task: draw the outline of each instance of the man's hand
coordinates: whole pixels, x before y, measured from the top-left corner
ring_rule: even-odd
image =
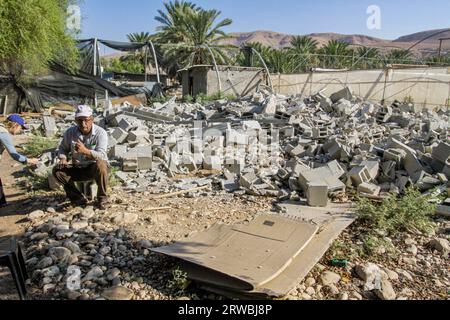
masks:
[[[75,148],[75,149],[78,153],[88,156],[92,155],[91,154],[91,150],[89,150],[79,139],[76,143]]]
[[[57,168],[61,170],[62,169],[68,166],[68,162],[66,158],[61,158],[59,161],[58,165],[57,163]]]
[[[27,161],[27,165],[37,165],[39,163],[39,159],[35,158],[28,158]]]

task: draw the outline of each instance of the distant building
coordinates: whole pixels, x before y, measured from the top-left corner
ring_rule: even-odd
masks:
[[[222,66],[218,66],[222,89],[222,93],[237,96],[246,96],[255,92],[260,85],[267,85],[267,75],[264,69],[260,68],[248,67]],[[196,65],[179,71],[182,73],[182,78],[183,96],[188,95],[195,96],[201,93],[208,95],[216,94],[219,90],[219,83],[215,67],[212,65]]]

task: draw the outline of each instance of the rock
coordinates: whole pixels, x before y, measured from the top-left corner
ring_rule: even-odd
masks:
[[[117,268],[112,268],[114,269],[109,270],[106,275],[107,279],[110,281],[111,281],[115,278],[116,278],[120,275],[121,271]]]
[[[82,210],[80,216],[86,219],[90,219],[94,217],[95,215],[94,207],[93,206],[89,206]]]
[[[388,276],[389,280],[397,281],[399,279],[399,275],[395,272],[389,269],[385,269],[385,271]]]
[[[71,255],[71,251],[68,249],[64,247],[54,247],[50,249],[49,250],[48,255],[55,261],[62,262],[66,262],[70,255]]]
[[[67,299],[72,300],[77,300],[80,298],[81,294],[78,292],[69,290],[67,293]]]
[[[412,244],[410,245],[406,248],[406,252],[407,252],[413,255],[413,256],[417,255],[418,249],[416,245]]]
[[[380,287],[379,289],[375,289],[374,292],[380,300],[393,300],[396,298],[396,294],[393,288],[391,283],[386,279],[382,279],[380,283]]]
[[[28,217],[31,221],[36,220],[43,217],[44,215],[45,217],[45,212],[41,210],[36,210],[32,212],[28,215]]]
[[[48,233],[35,233],[31,235],[30,238],[31,241],[38,241],[43,239],[48,238]]]
[[[116,286],[107,289],[103,291],[102,296],[104,298],[108,300],[131,300],[133,297],[133,291],[127,288],[120,286]]]
[[[351,296],[357,299],[358,300],[362,300],[363,298],[361,294],[355,291],[352,291],[351,294]]]
[[[376,284],[376,282],[380,280],[382,276],[380,268],[375,264],[369,262],[364,265],[359,265],[355,266],[355,271],[358,276],[361,279],[365,282],[364,287],[364,289],[368,291],[373,290]]]
[[[336,284],[340,281],[341,277],[337,274],[333,272],[329,271],[326,271],[322,273],[320,277],[321,282],[324,286],[332,284]]]
[[[405,270],[397,268],[396,267],[395,272],[399,275],[399,279],[402,280],[406,279],[410,281],[413,281],[413,278],[410,274],[410,273]]]
[[[80,253],[81,251],[80,247],[75,243],[71,241],[65,241],[63,245],[64,247],[68,249],[73,253]]]
[[[44,277],[48,277],[50,278],[55,276],[59,274],[60,272],[60,271],[59,267],[55,266],[52,266],[42,270],[42,273]]]
[[[147,249],[152,249],[153,247],[153,245],[151,241],[147,240],[140,240],[138,244],[138,247],[142,249],[142,248]]]
[[[84,281],[94,280],[102,276],[103,276],[103,272],[101,268],[97,266],[95,266],[87,273],[83,280]]]
[[[428,243],[428,246],[432,249],[436,250],[444,256],[447,256],[450,251],[450,244],[448,240],[447,239],[439,238],[435,238]]]
[[[311,300],[312,298],[311,296],[306,293],[302,293],[300,296],[301,299],[304,300]]]
[[[42,289],[44,294],[48,293],[49,291],[53,291],[55,289],[56,285],[54,284],[45,284]]]
[[[49,207],[45,210],[49,213],[52,214],[56,213],[56,212],[55,208],[51,207]]]
[[[344,292],[340,294],[339,293],[339,298],[337,299],[342,300],[348,300],[349,298],[349,297],[348,293]]]
[[[36,266],[37,269],[44,269],[51,266],[53,263],[53,259],[50,257],[45,257],[41,259]]]
[[[82,220],[80,221],[78,221],[72,222],[71,227],[72,229],[77,230],[83,229],[88,227],[89,224],[88,221]]]
[[[119,213],[115,215],[112,218],[113,223],[120,224],[132,224],[136,222],[139,218],[139,217],[137,214],[133,213]]]
[[[67,260],[67,265],[73,265],[77,264],[79,260],[77,255],[76,254],[72,254]]]
[[[310,287],[314,285],[315,283],[316,285],[316,280],[314,278],[310,277],[306,279],[305,282],[305,286]]]
[[[406,245],[411,245],[416,244],[416,241],[414,239],[410,238],[406,238],[404,242]]]
[[[339,294],[339,291],[337,287],[333,284],[330,284],[323,287],[324,292],[332,296]]]
[[[314,288],[310,287],[308,287],[308,289],[307,287],[305,291],[308,295],[312,296],[316,295],[314,294],[316,293]]]
[[[113,286],[119,286],[121,283],[121,279],[118,277],[117,277],[111,280],[112,287]]]

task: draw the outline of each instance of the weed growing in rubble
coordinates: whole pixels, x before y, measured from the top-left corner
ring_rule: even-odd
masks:
[[[59,140],[45,137],[41,136],[34,135],[33,137],[26,142],[23,146],[24,152],[30,157],[38,157],[42,155],[45,151],[54,149],[57,147]]]
[[[116,167],[111,167],[109,175],[109,187],[112,188],[113,188],[121,184],[121,183],[118,178],[117,178],[115,173],[119,171],[120,171],[120,169]]]
[[[362,249],[364,250],[359,253],[362,255],[372,256],[377,255],[386,255],[390,257],[396,256],[398,253],[398,251],[393,244],[389,241],[383,238],[377,236],[373,234],[368,234],[363,237],[363,242]]]
[[[367,224],[371,228],[385,231],[389,234],[396,232],[409,232],[417,230],[424,233],[430,233],[433,229],[433,225],[431,217],[435,210],[435,205],[429,202],[430,197],[422,195],[418,190],[410,188],[406,192],[402,197],[398,198],[394,195],[384,200],[379,204],[374,204],[371,200],[363,198],[358,200],[357,207],[357,213],[362,222]]]
[[[180,267],[176,267],[172,272],[173,280],[168,281],[168,288],[172,290],[175,294],[176,295],[182,295],[185,290],[186,290],[190,283],[190,282],[187,277],[187,273],[180,269]]]

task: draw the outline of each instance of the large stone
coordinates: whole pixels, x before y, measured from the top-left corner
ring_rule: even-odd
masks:
[[[50,248],[49,251],[48,255],[55,261],[66,261],[71,254],[71,251],[68,249],[64,247],[52,247],[54,248]]]
[[[29,220],[30,219],[31,220],[35,220],[41,218],[45,215],[45,212],[41,210],[36,210],[32,212],[28,215]]]
[[[449,254],[450,250],[450,245],[448,240],[441,238],[437,238],[432,240],[428,243],[428,246],[432,249],[436,250],[444,256],[446,256]]]
[[[391,283],[386,279],[381,279],[380,284],[380,288],[375,288],[374,292],[377,296],[379,298],[383,300],[393,300],[396,298],[396,294]]]
[[[95,266],[87,273],[83,280],[84,281],[94,280],[100,278],[102,275],[103,277],[103,272],[101,268],[97,266]]]
[[[333,272],[329,271],[326,271],[322,273],[320,277],[321,282],[324,286],[333,284],[337,284],[340,281],[341,277],[337,274]]]
[[[108,300],[131,300],[133,297],[133,291],[127,288],[120,286],[116,286],[107,289],[103,291],[102,296],[104,298]]]
[[[119,213],[115,214],[112,218],[112,221],[117,224],[132,224],[136,222],[139,218],[138,214],[132,213],[128,213],[124,212],[126,213]]]

